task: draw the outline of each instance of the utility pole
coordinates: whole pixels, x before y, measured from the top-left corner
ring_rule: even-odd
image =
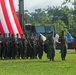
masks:
[[[19,0],[19,21],[23,31],[24,33],[24,0]]]

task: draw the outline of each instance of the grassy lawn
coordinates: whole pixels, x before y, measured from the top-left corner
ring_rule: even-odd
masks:
[[[76,73],[76,54],[74,50],[68,50],[66,58],[66,61],[62,61],[60,55],[59,51],[56,51],[55,57],[55,61],[53,62],[48,60],[45,53],[44,52],[43,59],[42,60],[38,59],[27,59],[21,60],[23,59],[17,60],[19,59],[13,60],[0,60],[0,75],[75,75]]]

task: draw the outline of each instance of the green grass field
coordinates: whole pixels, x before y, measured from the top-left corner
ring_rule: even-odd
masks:
[[[55,61],[53,62],[48,60],[45,53],[44,52],[43,59],[42,60],[38,59],[26,59],[22,60],[22,59],[17,60],[19,59],[13,60],[0,60],[0,75],[75,75],[76,73],[76,54],[74,50],[68,50],[66,58],[66,61],[62,61],[60,55],[59,51],[56,51],[55,56]]]

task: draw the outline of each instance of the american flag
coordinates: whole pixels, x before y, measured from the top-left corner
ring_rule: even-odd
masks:
[[[17,34],[18,33],[21,38],[21,35],[23,32],[20,26],[20,24],[17,17],[15,10],[14,3],[15,0],[0,0],[0,32],[5,33]]]

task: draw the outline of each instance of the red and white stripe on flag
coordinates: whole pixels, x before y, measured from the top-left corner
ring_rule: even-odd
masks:
[[[23,34],[23,31],[22,30],[19,22],[15,11],[14,2],[13,1],[15,0],[0,0],[0,32],[5,33],[17,34],[18,33],[21,38],[21,34]]]

